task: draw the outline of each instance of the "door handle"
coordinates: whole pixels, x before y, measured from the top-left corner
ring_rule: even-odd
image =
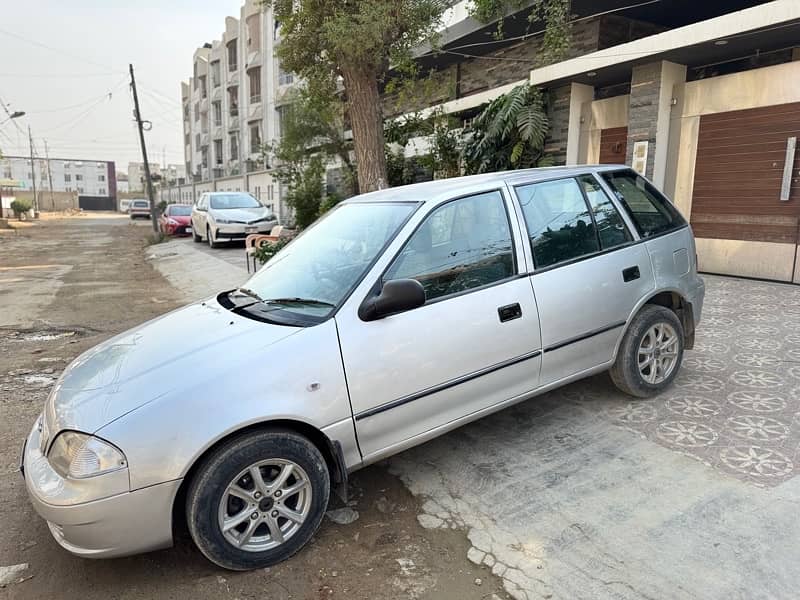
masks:
[[[634,266],[624,269],[622,272],[624,282],[629,282],[640,278],[640,271],[638,266]]]
[[[505,322],[516,319],[521,318],[522,314],[522,311],[519,303],[515,303],[509,305],[503,306],[498,308],[498,313],[500,322]]]

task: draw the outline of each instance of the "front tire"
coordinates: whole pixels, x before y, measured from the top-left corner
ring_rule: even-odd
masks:
[[[193,242],[198,243],[200,243],[202,240],[201,236],[196,232],[196,227],[195,229],[194,224],[193,222],[191,226],[192,228],[192,236]]]
[[[330,497],[330,477],[325,459],[316,447],[306,438],[289,430],[271,429],[241,435],[224,444],[206,459],[193,479],[187,493],[186,512],[189,531],[196,545],[209,560],[221,567],[232,570],[248,570],[267,567],[287,559],[297,552],[310,540],[322,521]]]
[[[213,249],[219,247],[219,243],[214,240],[212,236],[211,228],[207,226],[206,230],[206,234],[209,247]]]
[[[662,306],[648,304],[643,307],[635,317],[623,339],[615,363],[610,370],[611,380],[621,391],[639,398],[647,398],[657,395],[669,387],[677,375],[681,365],[684,348],[684,331],[680,321],[674,312]]]

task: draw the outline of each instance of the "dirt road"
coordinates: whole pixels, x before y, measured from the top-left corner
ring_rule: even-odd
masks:
[[[0,567],[28,563],[26,568],[0,591],[0,598],[28,599],[251,598],[285,599],[374,598],[456,598],[463,600],[506,596],[498,579],[465,559],[470,544],[460,530],[424,530],[416,521],[420,506],[399,482],[377,466],[355,475],[351,491],[361,518],[349,525],[338,525],[327,519],[312,544],[289,562],[269,569],[243,574],[220,571],[205,560],[182,531],[173,549],[127,559],[91,561],[75,558],[59,548],[28,502],[23,480],[17,470],[20,446],[60,371],[78,354],[104,339],[179,305],[178,294],[143,258],[148,228],[131,225],[128,219],[108,216],[45,221],[20,233],[0,235],[0,507]]]

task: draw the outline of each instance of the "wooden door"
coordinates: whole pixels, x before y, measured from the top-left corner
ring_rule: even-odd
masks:
[[[700,120],[691,215],[691,222],[696,238],[771,243],[758,246],[759,261],[766,265],[775,260],[782,261],[779,279],[789,281],[797,276],[796,262],[800,213],[800,176],[798,172],[799,151],[790,163],[788,200],[782,201],[781,196],[785,165],[791,156],[787,151],[787,140],[800,137],[800,102],[760,108],[735,111],[702,116]],[[752,271],[752,264],[747,273],[737,273],[733,257],[728,273],[770,277]]]
[[[599,160],[599,164],[625,164],[626,160],[628,127],[619,127],[617,128],[609,128],[601,130]]]

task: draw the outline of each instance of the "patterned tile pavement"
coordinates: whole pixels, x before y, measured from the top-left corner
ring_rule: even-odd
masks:
[[[706,303],[694,350],[686,351],[682,369],[673,386],[662,395],[650,400],[632,400],[616,391],[605,377],[595,377],[563,389],[571,400],[602,405],[606,416],[616,424],[631,430],[656,443],[694,458],[721,472],[759,486],[774,487],[791,478],[800,471],[800,286],[711,276],[704,276],[707,286]]]

